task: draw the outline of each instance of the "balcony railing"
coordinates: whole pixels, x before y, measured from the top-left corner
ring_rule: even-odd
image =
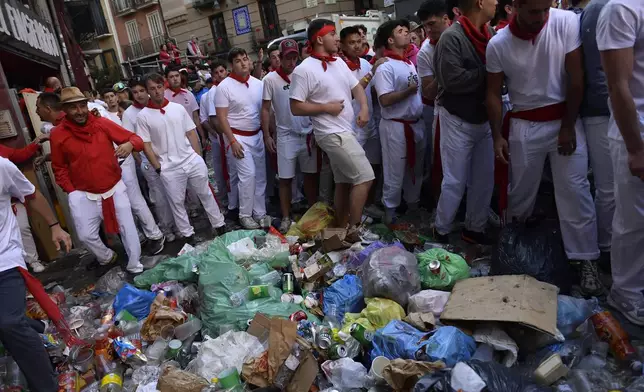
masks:
[[[134,0],[134,6],[138,9],[142,9],[151,5],[157,4],[160,2],[157,0]]]
[[[117,16],[121,16],[136,12],[136,10],[134,4],[134,0],[113,0],[112,2],[114,9],[115,13]]]
[[[155,55],[159,53],[160,46],[167,42],[167,37],[163,36],[157,36],[155,37],[147,38],[135,43],[128,45],[123,45],[122,48],[124,55],[127,60],[133,60]]]

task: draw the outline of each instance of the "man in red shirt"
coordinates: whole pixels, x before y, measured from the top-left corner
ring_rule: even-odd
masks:
[[[116,253],[104,245],[99,236],[99,228],[103,220],[107,234],[115,234],[119,232],[129,259],[127,270],[132,273],[140,273],[144,269],[140,262],[141,248],[125,185],[121,179],[121,170],[116,157],[125,158],[133,151],[142,151],[143,143],[140,137],[105,118],[99,118],[89,113],[86,98],[77,87],[63,88],[61,95],[61,104],[66,116],[51,134],[52,166],[57,183],[68,195],[69,206],[79,239],[96,256],[99,263],[105,265],[116,260]],[[114,148],[113,143],[119,147]]]

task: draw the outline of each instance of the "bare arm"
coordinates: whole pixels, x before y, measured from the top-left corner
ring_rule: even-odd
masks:
[[[644,150],[644,143],[641,136],[640,129],[640,124],[633,97],[629,87],[629,82],[632,76],[633,71],[634,55],[633,47],[623,49],[609,50],[600,52],[601,55],[602,65],[606,75],[613,115],[626,145],[628,152],[632,154],[637,153]]]
[[[206,136],[200,122],[199,116],[199,112],[200,111],[196,110],[192,112],[192,119],[196,126],[196,129],[204,144],[207,142]]]
[[[44,196],[36,189],[34,193],[31,197],[24,198],[30,210],[35,212],[43,217],[50,228],[52,236],[52,242],[54,242],[56,249],[60,251],[60,243],[62,242],[66,251],[69,252],[72,246],[71,238],[60,226],[56,217]]]
[[[230,142],[235,138],[227,118],[228,114],[228,107],[216,107],[216,115],[219,120],[219,124],[221,129],[221,132],[227,137]]]
[[[201,124],[201,126],[205,133],[206,138],[207,137],[210,135],[215,135],[216,133],[212,127],[209,120],[208,120]]]
[[[577,119],[582,101],[584,92],[584,79],[583,52],[581,46],[565,56],[565,67],[568,78],[568,85],[566,97],[566,112],[565,116],[562,120],[562,126],[573,129]]]
[[[363,111],[367,111],[368,114],[368,104],[366,94],[364,88],[359,84],[358,84],[351,90],[354,98],[360,105],[360,110]]]
[[[304,102],[292,99],[290,99],[290,106],[292,114],[296,116],[314,116],[322,114],[325,114],[329,112],[328,108],[328,104],[319,104],[308,102]]]
[[[436,99],[436,97],[438,90],[438,84],[433,76],[427,76],[421,78],[422,92],[423,97],[427,99],[432,101]]]
[[[487,79],[486,104],[489,121],[493,136],[495,140],[502,136],[502,118],[503,114],[502,95],[502,89],[504,78],[504,73],[493,73],[487,72]]]
[[[404,90],[400,91],[396,91],[384,94],[379,97],[380,104],[384,107],[390,106],[405,99],[410,96],[416,93],[418,86],[414,84]]]
[[[270,137],[271,107],[271,100],[263,100],[261,110],[261,126],[264,133],[264,138]]]
[[[197,134],[195,130],[191,130],[186,133],[186,137],[187,137],[193,149],[197,154],[201,156],[202,152],[199,144],[199,140]]]
[[[213,135],[217,137],[222,133],[221,126],[217,116],[212,115],[214,116],[209,116],[209,123],[211,127],[211,130],[215,132],[211,135]]]
[[[150,142],[145,142],[144,145],[144,153],[151,164],[152,166],[155,170],[160,169],[161,166],[157,158],[157,157],[152,148],[152,143]]]

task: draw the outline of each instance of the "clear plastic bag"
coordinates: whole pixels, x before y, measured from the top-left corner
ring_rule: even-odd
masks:
[[[434,290],[423,290],[409,298],[408,313],[418,312],[423,313],[433,313],[435,317],[439,317],[443,310],[450,296],[450,292]]]
[[[341,358],[334,361],[326,361],[322,364],[321,368],[328,379],[335,387],[341,390],[360,389],[364,388],[367,381],[367,369],[360,363],[348,358]]]
[[[95,291],[102,293],[116,294],[123,286],[126,281],[126,274],[119,265],[109,270],[106,274],[105,274],[98,279],[95,285]]]
[[[420,282],[418,268],[418,264],[415,256],[411,253],[396,246],[391,246],[386,248],[380,249],[372,253],[364,264],[361,272],[361,276],[363,284],[364,294],[366,298],[376,297],[387,298],[395,301],[406,309],[409,297],[420,291]]]
[[[580,325],[592,315],[593,306],[597,303],[597,299],[586,300],[582,298],[578,298],[562,295],[558,295],[557,300],[557,329],[566,337],[572,334],[579,325]]]

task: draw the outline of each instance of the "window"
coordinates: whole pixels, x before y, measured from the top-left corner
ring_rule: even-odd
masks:
[[[276,5],[275,0],[259,0],[258,3],[259,7],[259,11],[264,31],[264,39],[267,40],[273,39],[281,36],[281,30],[279,24],[279,17]]]
[[[155,11],[146,15],[151,37],[153,42],[153,52],[158,51],[161,45],[165,43],[163,26],[159,11]]]
[[[363,15],[365,14],[367,10],[371,10],[375,9],[373,2],[373,0],[354,0],[354,3],[356,15]]]
[[[135,20],[131,20],[125,23],[127,34],[131,49],[131,55],[135,58],[139,57],[143,54],[143,50],[140,38],[137,21]]]
[[[220,53],[226,52],[230,50],[230,45],[225,24],[224,18],[222,12],[214,15],[210,18],[210,22],[213,36],[214,40],[215,52]]]

